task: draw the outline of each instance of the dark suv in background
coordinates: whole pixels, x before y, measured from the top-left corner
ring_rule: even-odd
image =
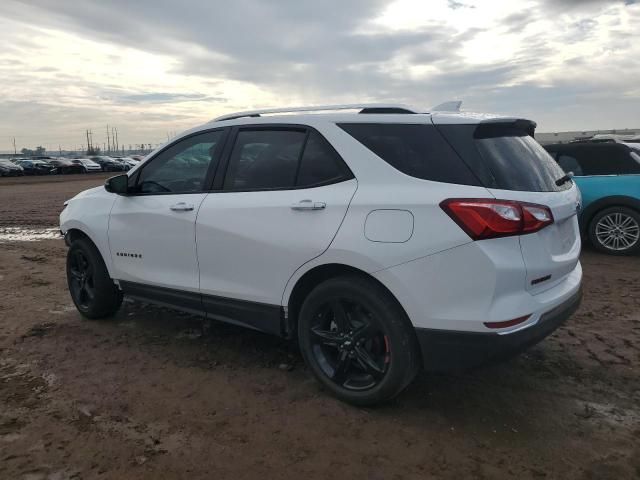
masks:
[[[125,165],[117,161],[111,157],[105,156],[94,156],[89,159],[100,165],[103,172],[116,172],[116,171],[120,172],[128,170]]]

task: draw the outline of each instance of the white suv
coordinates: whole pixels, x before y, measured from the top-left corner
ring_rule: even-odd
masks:
[[[325,111],[358,107],[357,113],[319,113],[273,114],[292,110],[246,112],[225,116],[189,131],[153,152],[137,167],[69,200],[59,219],[69,248],[67,264],[68,285],[78,310],[89,319],[111,316],[119,309],[123,295],[176,308],[297,340],[305,361],[318,380],[339,398],[358,405],[369,405],[394,397],[412,381],[421,365],[430,370],[460,370],[517,353],[553,332],[578,306],[581,293],[580,238],[577,217],[581,198],[576,186],[532,136],[536,124],[528,120],[448,112],[417,113],[413,108],[395,105],[317,107]]]

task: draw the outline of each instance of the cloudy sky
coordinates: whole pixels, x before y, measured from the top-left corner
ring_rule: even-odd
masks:
[[[290,0],[0,0],[0,151],[11,150],[14,135],[18,146],[74,147],[83,144],[85,128],[93,129],[94,143],[106,141],[106,124],[118,127],[120,144],[162,142],[170,135],[229,111],[271,106],[390,101],[427,108],[446,100],[461,99],[466,110],[517,114],[538,120],[539,131],[640,127],[640,2],[636,0],[326,0],[318,1]]]

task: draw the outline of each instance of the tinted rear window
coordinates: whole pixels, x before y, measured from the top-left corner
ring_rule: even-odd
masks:
[[[408,175],[422,179],[441,182],[470,185],[480,185],[479,180],[446,141],[433,125],[417,124],[404,124],[344,123],[338,125],[374,153],[395,168]]]
[[[555,185],[556,180],[564,176],[564,172],[544,148],[525,130],[506,124],[492,124],[474,125],[438,125],[438,129],[487,187],[506,190],[548,192],[564,190],[571,187],[571,182],[567,182],[560,186]]]

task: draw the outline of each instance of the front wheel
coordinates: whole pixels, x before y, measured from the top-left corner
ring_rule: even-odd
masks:
[[[85,237],[72,242],[68,252],[66,266],[68,286],[73,302],[80,313],[87,318],[96,319],[108,317],[114,314],[119,309],[122,302],[122,293],[110,278],[102,257],[96,247]]]
[[[640,213],[632,209],[620,206],[621,207],[611,207],[600,212],[595,215],[589,226],[589,237],[592,244],[598,250],[605,253],[616,255],[626,255],[635,253],[640,251]]]
[[[300,310],[298,329],[299,344],[305,361],[317,379],[337,397],[346,402],[360,406],[370,406],[388,401],[400,393],[414,379],[420,364],[420,354],[412,327],[405,313],[390,294],[381,285],[366,277],[351,275],[328,280],[318,286],[308,295]]]

